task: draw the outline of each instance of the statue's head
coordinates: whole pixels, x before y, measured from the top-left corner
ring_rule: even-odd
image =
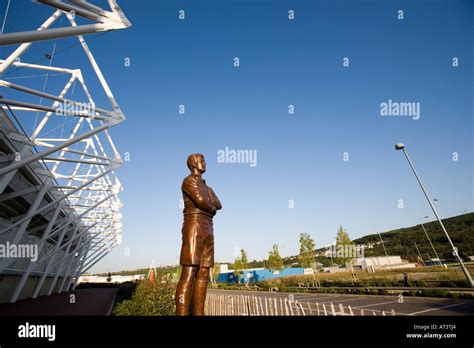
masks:
[[[194,154],[189,155],[187,161],[187,165],[190,171],[193,172],[196,170],[201,174],[205,172],[206,170],[206,163],[203,155],[198,153],[194,153]]]

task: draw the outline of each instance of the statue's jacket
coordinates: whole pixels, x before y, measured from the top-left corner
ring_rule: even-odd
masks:
[[[199,265],[209,267],[213,267],[213,217],[216,213],[216,211],[222,208],[221,203],[212,189],[206,183],[203,179],[191,174],[184,179],[182,185],[182,189],[184,204],[183,214],[184,218],[182,231],[183,243],[180,260],[181,265]],[[201,257],[204,252],[203,259]]]

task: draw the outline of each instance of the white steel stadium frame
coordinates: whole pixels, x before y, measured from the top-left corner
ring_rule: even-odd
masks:
[[[96,264],[121,242],[121,202],[117,194],[123,189],[115,172],[123,161],[111,138],[108,129],[124,121],[125,117],[113,95],[86,41],[82,35],[127,28],[131,26],[115,0],[108,0],[109,11],[86,1],[57,1],[39,0],[35,2],[55,8],[54,13],[35,31],[0,34],[0,46],[19,45],[9,56],[0,61],[0,186],[0,223],[0,243],[14,245],[33,243],[38,247],[38,259],[26,261],[8,257],[0,258],[0,277],[11,277],[12,281],[0,286],[0,292],[8,293],[7,301],[15,303],[18,299],[67,291],[75,287],[78,277]],[[76,36],[111,105],[110,109],[97,107],[84,79],[81,69],[29,63],[21,61],[20,57],[37,41],[66,38]],[[9,68],[37,70],[47,73],[57,72],[68,74],[69,79],[58,95],[6,81],[2,76]],[[59,116],[64,117],[73,127],[68,136],[53,137],[41,133],[52,119]],[[41,118],[28,135],[15,116],[17,112],[41,114]],[[76,81],[87,97],[87,107],[82,103],[65,97]],[[17,93],[37,97],[49,101],[50,105],[41,104],[5,97],[13,90]],[[66,17],[71,26],[50,28],[62,16]],[[12,212],[19,203],[25,209],[18,215]],[[94,23],[81,25],[76,24],[77,17]]]

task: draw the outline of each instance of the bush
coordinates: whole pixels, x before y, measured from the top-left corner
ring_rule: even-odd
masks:
[[[146,279],[139,282],[131,300],[125,300],[117,305],[113,312],[114,315],[121,316],[168,316],[175,315],[175,303],[174,299],[175,293],[175,284],[168,280],[161,279],[157,278],[156,280],[150,280]]]
[[[120,284],[120,285],[116,293],[116,295],[114,305],[115,306],[120,303],[126,300],[130,300],[132,297],[134,293],[137,286],[137,282],[127,282]]]

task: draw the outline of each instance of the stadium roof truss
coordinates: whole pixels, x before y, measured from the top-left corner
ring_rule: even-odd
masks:
[[[110,12],[86,1],[42,1],[37,2],[57,9],[36,31],[8,33],[0,35],[0,46],[19,44],[18,48],[0,63],[0,104],[4,127],[0,127],[7,139],[16,144],[8,151],[0,151],[0,201],[8,204],[9,200],[30,195],[31,199],[26,212],[18,216],[10,216],[8,225],[0,225],[0,236],[10,234],[10,243],[18,245],[32,232],[41,230],[37,242],[39,258],[36,262],[30,260],[24,269],[15,268],[22,276],[11,296],[10,302],[15,302],[19,297],[29,277],[36,273],[40,278],[31,297],[35,298],[44,291],[46,277],[54,278],[46,293],[61,292],[75,286],[78,276],[96,264],[121,241],[121,215],[119,211],[122,205],[117,195],[123,188],[114,171],[124,162],[113,142],[108,129],[124,121],[125,117],[114,97],[86,41],[82,35],[131,27],[115,0],[108,0]],[[80,69],[25,63],[19,59],[36,41],[56,39],[76,36],[111,105],[109,109],[97,107],[93,97],[89,91]],[[41,71],[47,73],[60,72],[68,75],[69,79],[59,94],[49,93],[6,81],[1,75],[11,67]],[[43,135],[42,131],[54,118],[60,116],[65,118],[73,125],[71,133],[62,137]],[[34,127],[31,134],[27,134],[14,114],[18,112],[41,114],[41,119]],[[20,189],[6,189],[20,172],[37,178],[36,184],[31,182]],[[86,103],[66,98],[67,93],[75,83],[81,86],[87,99]],[[45,105],[4,97],[11,89],[16,93],[48,101]],[[0,260],[0,274],[12,269],[15,259],[4,258]],[[70,23],[69,27],[49,28],[60,16],[65,16]],[[43,225],[35,228],[31,222],[38,216],[46,218]],[[93,24],[77,25],[76,16],[95,22]],[[15,122],[19,124],[20,129],[14,126]]]

